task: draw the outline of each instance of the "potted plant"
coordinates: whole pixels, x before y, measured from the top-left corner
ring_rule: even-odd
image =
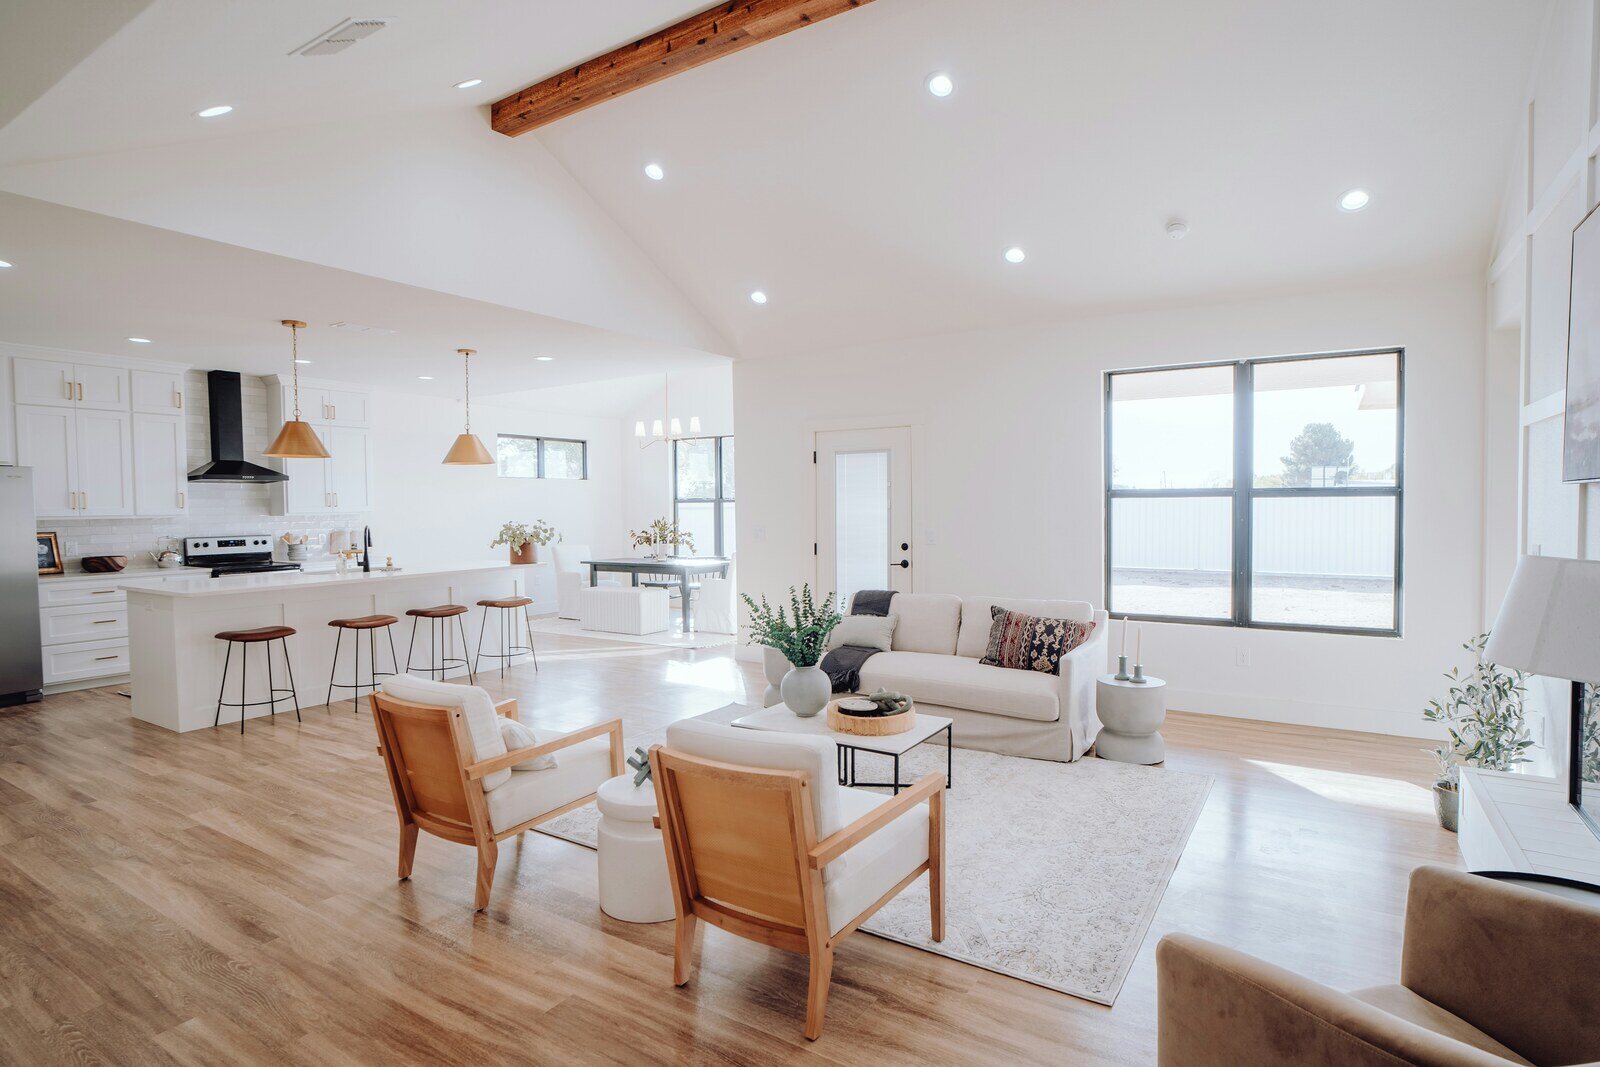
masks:
[[[1452,682],[1445,700],[1430,701],[1422,714],[1426,720],[1443,724],[1449,737],[1446,744],[1427,750],[1437,759],[1439,774],[1433,788],[1436,812],[1442,827],[1454,833],[1458,826],[1460,769],[1465,765],[1503,772],[1529,760],[1522,754],[1533,744],[1524,720],[1525,673],[1506,669],[1482,658],[1488,635],[1483,633],[1461,646],[1474,654],[1475,665],[1469,674],[1462,675],[1453,667],[1445,676]]]
[[[490,547],[509,546],[511,564],[531,564],[535,562],[534,546],[542,547],[560,539],[554,527],[542,520],[536,520],[530,525],[518,522],[505,522]]]
[[[670,546],[686,548],[691,554],[695,549],[692,535],[680,528],[677,522],[669,522],[665,517],[654,521],[641,531],[630,531],[631,542],[635,547],[649,548],[652,558],[663,559],[667,556],[666,548]]]
[[[787,609],[781,605],[774,611],[764,595],[758,605],[748,594],[741,596],[749,612],[751,641],[783,656],[791,666],[780,682],[780,692],[784,703],[799,717],[808,718],[817,714],[827,705],[832,689],[830,680],[818,665],[825,651],[828,636],[842,620],[834,594],[830,593],[819,602],[815,601],[809,585],[805,583],[798,592],[790,586],[790,604]]]

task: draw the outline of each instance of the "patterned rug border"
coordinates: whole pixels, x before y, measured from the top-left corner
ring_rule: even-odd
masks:
[[[863,933],[1059,993],[1109,1008],[1113,1006],[1148,936],[1150,927],[1207,802],[1216,780],[1213,774],[1191,771],[1174,771],[1179,774],[1189,775],[1204,780],[1204,787],[1197,793],[1177,844],[1137,921],[1138,931],[1137,941],[1122,963],[1106,994],[1100,995],[1072,989],[1035,976],[973,958],[952,950],[947,950],[871,929],[871,918],[859,928]],[[596,852],[596,845],[550,829],[534,827],[535,832]],[[1100,758],[1091,754],[1082,758],[1087,760]],[[1020,759],[1024,757],[1003,757],[1009,759]]]

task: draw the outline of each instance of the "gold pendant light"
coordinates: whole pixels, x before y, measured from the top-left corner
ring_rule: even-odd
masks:
[[[465,388],[464,398],[466,415],[464,432],[457,437],[442,462],[447,465],[493,465],[496,461],[478,437],[470,432],[470,357],[476,350],[461,348],[456,351],[463,356]]]
[[[309,424],[301,420],[298,393],[297,330],[306,326],[305,322],[297,320],[281,320],[281,324],[290,328],[292,337],[293,399],[293,419],[286,421],[270,446],[262,454],[274,458],[325,459],[330,458],[330,454]]]

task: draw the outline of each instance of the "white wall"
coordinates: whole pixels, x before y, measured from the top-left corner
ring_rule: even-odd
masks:
[[[1506,502],[1516,508],[1515,537],[1498,535],[1485,565],[1499,570],[1489,590],[1489,618],[1497,608],[1516,552],[1583,558],[1600,558],[1600,493],[1592,485],[1562,483],[1561,462],[1572,230],[1600,199],[1595,163],[1600,152],[1600,115],[1595,0],[1554,0],[1524,102],[1526,117],[1511,159],[1494,258],[1488,274],[1490,351],[1508,351],[1507,332],[1516,331],[1515,374],[1500,373],[1503,389],[1517,401],[1495,405],[1504,410],[1491,428],[1517,457],[1516,492]],[[1549,764],[1558,772],[1566,766],[1565,683],[1540,680],[1533,693],[1538,706],[1553,710],[1548,733]]]
[[[1052,325],[914,339],[821,353],[792,361],[741,361],[734,366],[734,408],[738,423],[740,574],[744,590],[771,595],[815,576],[813,435],[817,429],[896,424],[913,426],[914,582],[917,590],[1103,600],[1102,377],[1105,369],[1293,353],[1405,346],[1407,379],[1405,636],[1395,639],[1146,623],[1144,641],[1150,671],[1169,680],[1173,708],[1407,735],[1425,735],[1419,708],[1440,690],[1439,673],[1460,661],[1459,643],[1477,632],[1482,610],[1482,400],[1485,300],[1479,276],[1452,277],[1089,318]]]

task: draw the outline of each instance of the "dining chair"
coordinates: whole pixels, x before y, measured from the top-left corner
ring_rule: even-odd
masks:
[[[588,545],[559,543],[553,547],[552,555],[557,587],[557,617],[563,619],[575,620],[580,618],[580,596],[582,588],[589,584],[588,568],[582,561],[595,558]],[[597,584],[615,586],[621,584],[612,579],[601,579]]]
[[[400,825],[398,877],[405,881],[411,874],[419,830],[478,850],[474,911],[483,911],[489,902],[498,854],[498,843],[592,801],[602,782],[623,772],[622,720],[611,719],[547,740],[535,732],[535,744],[507,750],[500,723],[519,719],[515,699],[495,704],[482,688],[401,675],[386,680],[369,699]]]
[[[655,745],[649,752],[676,915],[674,985],[683,986],[690,980],[697,924],[700,919],[733,934],[810,957],[805,1036],[813,1041],[821,1035],[836,949],[867,919],[926,872],[933,941],[944,940],[944,774],[930,773],[894,797],[839,786],[835,745],[828,737],[753,731],[692,719],[669,726],[665,745]]]

